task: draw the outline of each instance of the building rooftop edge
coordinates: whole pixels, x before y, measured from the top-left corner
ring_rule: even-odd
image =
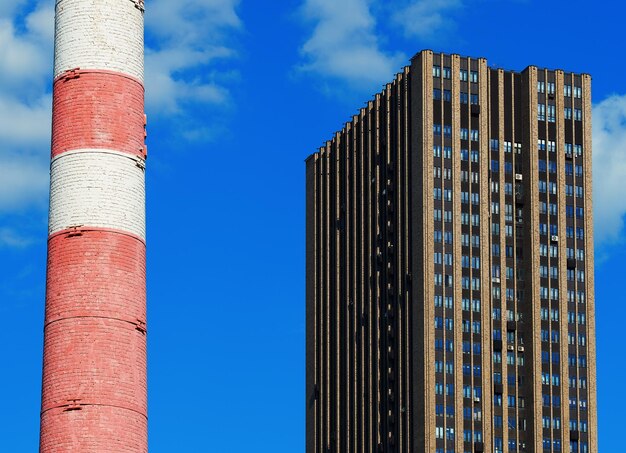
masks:
[[[448,56],[457,56],[464,59],[481,60],[488,61],[487,57],[476,57],[466,56],[455,53],[436,52],[431,49],[422,49],[414,54],[409,60],[409,64],[403,66],[402,71],[395,73],[393,81],[384,83],[383,86],[383,90],[387,88],[394,81],[398,79],[398,76],[405,73],[407,68],[410,68],[415,61],[422,55],[426,53]],[[488,69],[495,70],[502,70],[508,73],[517,74],[523,74],[531,68],[535,68],[536,70],[559,71],[570,74],[574,74],[584,77],[592,78],[590,74],[583,72],[579,73],[558,68],[546,68],[533,65],[527,65],[523,70],[513,70],[495,66],[488,67]],[[332,133],[332,138],[326,142],[332,142],[338,133],[339,133],[359,114],[354,114],[349,121],[344,122],[342,128]],[[367,105],[374,100],[383,92],[379,91],[372,95],[370,99],[365,103]],[[306,162],[316,155],[320,153],[321,149],[320,147],[318,150],[310,154],[305,160]]]

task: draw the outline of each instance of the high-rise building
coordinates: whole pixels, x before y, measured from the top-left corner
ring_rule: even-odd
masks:
[[[41,417],[40,452],[147,453],[145,217],[144,171],[146,158],[143,71],[143,0],[56,0],[51,181]]]
[[[530,66],[520,72],[489,67],[486,60],[423,51],[317,152],[307,159],[307,453],[400,453],[556,452],[597,453],[594,309],[594,269],[591,182],[591,76]]]

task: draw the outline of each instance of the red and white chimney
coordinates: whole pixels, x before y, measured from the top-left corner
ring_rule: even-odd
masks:
[[[147,453],[146,298],[145,188],[145,160],[146,156],[143,73],[144,41],[144,0],[56,0],[51,178],[40,444],[40,452],[121,453]]]

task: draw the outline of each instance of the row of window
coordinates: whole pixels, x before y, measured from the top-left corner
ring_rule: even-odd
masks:
[[[583,152],[583,147],[579,144],[565,143],[565,154],[569,156],[574,156],[578,157],[582,156]],[[547,151],[551,153],[556,152],[556,142],[549,140],[546,143],[546,139],[538,139],[538,151]]]
[[[448,427],[444,429],[443,427],[437,426],[435,430],[435,437],[438,439],[444,439],[444,435],[445,435],[445,439],[450,440],[454,440],[454,428],[450,427]]]
[[[576,376],[570,376],[569,380],[569,384],[570,388],[579,388],[585,390],[587,387],[587,378],[585,377],[581,377],[577,379]]]
[[[544,104],[540,103],[538,106],[538,121],[545,121],[552,122],[556,122],[556,106],[551,104]],[[564,107],[564,118],[572,120],[572,118],[576,121],[582,121],[582,110],[578,108],[573,109],[569,107]]]
[[[508,351],[506,355],[506,361],[507,365],[514,365],[516,364],[523,367],[525,362],[523,354],[519,353],[516,355],[514,352]],[[494,364],[502,364],[502,352],[498,351],[493,351],[493,360]]]
[[[440,395],[453,396],[454,394],[454,386],[453,384],[449,384],[435,383],[435,395]]]
[[[516,398],[514,395],[508,395],[507,399],[509,409],[515,407],[521,408],[525,408],[525,398],[520,396]],[[503,396],[500,394],[494,394],[494,405],[498,407],[502,407],[503,403]]]
[[[442,100],[448,102],[452,102],[452,94],[451,90],[446,89],[442,90],[438,88],[433,88],[433,100],[438,101]],[[465,104],[479,105],[479,95],[465,92],[460,92],[459,97],[460,103]]]
[[[543,416],[542,419],[542,427],[545,429],[561,429],[561,418],[557,417]]]
[[[558,374],[552,374],[552,375],[548,372],[542,372],[542,383],[543,385],[547,385],[560,386],[560,375]]]
[[[588,453],[588,446],[587,442],[580,441],[570,441],[570,453]]]
[[[555,439],[553,440],[549,438],[543,438],[543,449],[549,451],[560,452],[561,450],[561,443],[560,439]]]
[[[444,79],[452,79],[452,71],[451,67],[435,65],[433,65],[432,71],[433,77],[438,78],[442,77],[442,75]],[[478,82],[478,71],[469,71],[462,68],[459,73],[459,77],[461,81],[476,83]]]
[[[588,423],[589,422],[585,421],[570,420],[569,427],[570,425],[570,430],[573,431],[588,432]]]
[[[503,149],[505,153],[511,153],[513,145],[515,148],[516,154],[521,154],[522,147],[521,143],[517,143],[517,142],[513,144],[509,141],[503,141]],[[490,147],[492,151],[499,151],[499,140],[494,138],[490,139]]]
[[[504,185],[504,191],[505,195],[513,195],[513,185],[514,184],[505,182]],[[492,194],[493,193],[499,193],[499,189],[500,185],[498,181],[491,181],[490,185]]]
[[[565,143],[564,146],[566,155],[579,157],[583,155],[583,147],[579,144]],[[538,139],[538,151],[547,151],[551,153],[555,153],[557,147],[555,142],[550,140],[546,141],[545,139]],[[499,139],[490,139],[491,151],[499,151]],[[505,153],[510,153],[512,149],[512,143],[505,140],[503,148]],[[451,134],[451,126],[444,125],[444,134]],[[521,151],[521,143],[515,143],[515,147]],[[434,131],[436,126],[439,126],[435,129],[441,132],[440,125],[434,125]],[[478,131],[472,129],[472,134],[476,134]],[[467,129],[462,129],[462,131],[467,131]]]
[[[548,289],[548,288],[542,286],[541,288],[540,286],[540,298],[543,299],[558,300],[559,292],[558,293],[558,288],[552,288]]]
[[[541,354],[541,360],[542,364],[547,364],[552,363],[557,366],[560,362],[560,354],[557,350],[551,353],[547,351],[542,351]]]
[[[434,298],[434,305],[436,308],[440,308],[444,306],[444,301],[445,303],[445,308],[450,309],[454,308],[453,307],[453,297],[451,296],[447,296],[435,295]]]
[[[558,330],[552,330],[542,329],[540,334],[542,342],[548,342],[558,344],[560,335]],[[579,333],[577,338],[576,333],[570,332],[568,334],[568,345],[577,345],[576,339],[578,338],[578,345],[583,347],[586,346],[586,335],[582,333]]]
[[[555,203],[548,203],[541,201],[539,203],[539,214],[547,214],[555,216],[558,215],[558,205]],[[575,190],[576,197],[582,198],[584,195],[584,191],[582,186],[578,186],[566,185],[566,194],[570,196],[574,196],[574,188]],[[574,210],[574,206],[568,205],[566,209],[566,215],[569,217],[573,217],[575,212],[578,218],[583,218],[584,214],[584,211],[582,207],[579,207]]]
[[[522,313],[507,309],[506,312],[506,319],[509,321],[520,321],[522,318]],[[501,309],[496,307],[497,308],[493,308],[492,315],[492,319],[497,320],[501,320]],[[513,292],[513,289],[507,288],[507,293],[509,289]],[[511,339],[514,340],[513,336]]]
[[[561,405],[561,400],[560,396],[555,394],[556,395],[543,394],[542,396],[543,406],[546,407],[552,407],[559,408]]]
[[[578,178],[583,176],[583,166],[581,165],[574,165],[570,162],[566,162],[565,165],[565,172],[566,176],[572,176],[574,173],[574,168],[575,170],[575,174]]]
[[[435,137],[443,135],[445,137],[452,137],[452,126],[449,125],[433,124],[433,133]],[[479,130],[474,129],[460,128],[460,138],[464,140],[479,141]]]
[[[539,273],[541,278],[545,278],[558,279],[559,273],[558,268],[555,266],[539,265]],[[580,282],[585,282],[585,271],[581,270],[567,269],[567,281],[573,281],[577,280]]]
[[[507,161],[503,162],[503,167],[506,174],[512,174],[513,170],[513,163],[511,162]],[[491,160],[491,171],[495,173],[499,172],[500,168],[500,161],[498,160]]]
[[[540,257],[545,257],[558,258],[558,246],[554,245],[549,246],[545,244],[539,244]],[[568,247],[566,249],[567,259],[576,259],[580,261],[584,261],[584,249],[575,249]]]
[[[462,289],[473,290],[477,291],[480,290],[480,277],[473,277],[463,276],[461,279],[461,285]],[[434,273],[434,285],[438,286],[453,287],[453,277],[450,275],[444,275],[440,273]]]
[[[565,107],[564,110],[564,118],[567,119],[571,120],[572,118],[576,121],[582,121],[582,110],[577,108],[573,109],[569,107]],[[572,114],[573,111],[573,116]]]
[[[537,81],[537,93],[545,93],[554,95],[556,90],[555,82],[551,82]],[[582,87],[578,86],[573,86],[565,83],[564,88],[564,96],[567,97],[573,97],[578,99],[582,98]]]

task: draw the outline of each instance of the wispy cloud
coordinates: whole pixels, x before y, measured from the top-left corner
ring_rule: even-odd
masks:
[[[147,32],[150,37],[146,51],[146,78],[147,110],[153,114],[161,115],[182,114],[189,104],[223,104],[229,101],[228,88],[219,83],[220,75],[211,66],[217,62],[234,58],[237,54],[236,46],[232,45],[232,33],[241,30],[243,25],[236,11],[239,0],[155,0],[150,3],[146,19]]]
[[[593,152],[595,239],[597,244],[611,244],[620,240],[620,235],[623,231],[626,212],[626,162],[626,95],[614,95],[596,105],[593,109]]]
[[[41,210],[46,204],[49,181],[49,155],[51,124],[51,87],[54,29],[54,2],[47,0],[13,0],[0,2],[0,119],[0,217],[34,208]],[[190,105],[224,105],[229,99],[228,89],[219,81],[231,76],[218,73],[212,66],[216,61],[233,58],[237,53],[231,42],[232,30],[241,30],[242,24],[235,10],[240,0],[151,0],[147,6],[146,21],[149,46],[146,50],[146,76],[147,110],[153,115],[164,118],[173,115],[185,116]],[[201,128],[183,131],[180,135],[198,140]]]
[[[396,9],[392,16],[393,22],[401,26],[406,36],[426,39],[454,27],[454,21],[449,15],[464,6],[463,0],[419,0],[406,2],[405,6]]]
[[[51,121],[51,99],[48,80],[51,73],[54,17],[53,6],[48,2],[40,2],[26,17],[20,14],[27,1],[4,2],[0,9],[0,119],[0,204],[0,215],[35,206],[44,206],[48,187],[48,167]],[[3,230],[1,240],[5,245],[17,244],[16,240],[9,240],[7,230]]]
[[[381,45],[381,41],[376,31],[376,20],[371,11],[373,0],[305,0],[301,12],[306,20],[315,24],[312,34],[300,49],[304,61],[300,66],[300,70],[368,86],[386,81],[399,69],[406,59],[402,53],[385,51]]]
[[[12,230],[7,228],[0,228],[0,249],[4,247],[16,248],[20,248],[25,247],[31,244],[32,240],[29,238],[24,237]]]

